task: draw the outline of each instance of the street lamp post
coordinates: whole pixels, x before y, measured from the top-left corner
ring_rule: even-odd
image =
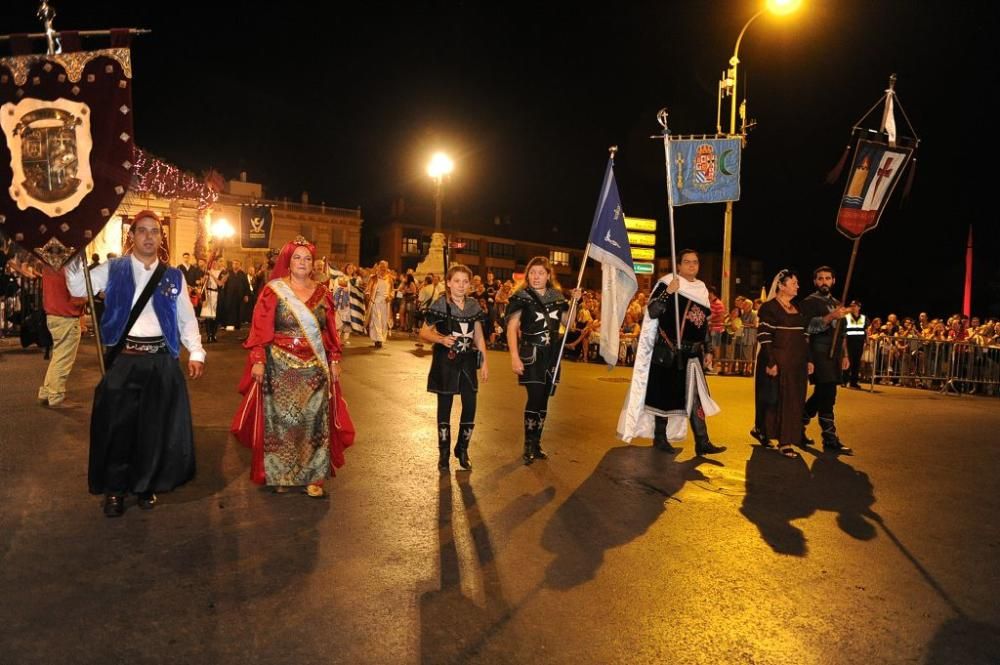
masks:
[[[720,83],[720,89],[726,90],[731,98],[730,103],[730,118],[729,137],[737,136],[736,120],[737,114],[737,87],[739,59],[738,54],[740,45],[748,28],[761,15],[769,12],[776,15],[784,15],[796,11],[802,0],[768,0],[765,7],[752,16],[744,25],[737,38],[732,56],[729,61],[730,66],[724,78]],[[732,235],[733,201],[727,201],[725,210],[723,248],[721,299],[727,308],[731,306],[730,293],[732,250]],[[744,117],[744,130],[738,135],[745,143],[746,139],[745,133],[746,121]],[[745,98],[740,112],[745,113]],[[720,112],[721,110],[721,94],[720,96]]]
[[[435,182],[435,224],[430,246],[427,257],[419,263],[415,271],[417,278],[421,279],[428,274],[443,274],[445,267],[444,253],[445,249],[445,237],[443,233],[443,181],[454,169],[454,162],[445,154],[439,151],[432,158],[427,167],[427,173]]]

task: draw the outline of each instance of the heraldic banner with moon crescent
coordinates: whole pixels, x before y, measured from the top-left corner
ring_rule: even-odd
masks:
[[[673,176],[670,184],[673,206],[702,203],[711,203],[740,200],[741,138],[729,139],[670,139],[670,148]]]

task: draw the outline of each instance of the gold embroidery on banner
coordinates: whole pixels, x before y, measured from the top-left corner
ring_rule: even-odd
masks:
[[[0,58],[0,67],[5,67],[12,73],[16,86],[22,86],[27,82],[29,68],[39,62],[59,64],[65,71],[70,81],[76,83],[81,80],[83,71],[87,64],[98,58],[105,57],[116,61],[121,67],[126,78],[132,79],[132,72],[129,48],[116,48],[99,50],[49,55],[45,54],[37,54]]]

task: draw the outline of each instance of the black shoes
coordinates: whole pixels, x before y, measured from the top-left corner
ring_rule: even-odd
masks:
[[[827,452],[839,455],[851,456],[855,453],[852,448],[846,446],[838,440],[823,443],[823,448],[825,452]]]
[[[138,507],[143,510],[152,510],[157,500],[155,493],[149,492],[138,495]]]
[[[695,451],[698,456],[721,453],[728,449],[724,446],[718,446],[710,442],[709,442],[695,446]]]
[[[535,458],[535,447],[533,441],[527,439],[524,444],[524,449],[522,457],[525,465],[531,465]]]
[[[654,438],[653,443],[653,447],[658,450],[670,454],[675,454],[679,452],[677,448],[673,447],[666,438]]]
[[[124,503],[124,496],[120,495],[106,495],[103,504],[103,511],[105,516],[109,518],[118,517],[122,516],[125,510]]]
[[[756,440],[762,447],[767,448],[772,448],[774,447],[772,443],[765,435],[765,434],[756,428],[749,431],[750,436]]]

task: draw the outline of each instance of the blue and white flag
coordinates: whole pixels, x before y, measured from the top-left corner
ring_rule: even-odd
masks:
[[[620,331],[627,308],[638,287],[632,261],[630,246],[624,220],[624,215],[613,171],[613,161],[609,159],[588,242],[588,255],[602,264],[602,292],[600,346],[600,355],[610,367],[617,364],[619,351]]]
[[[740,190],[741,138],[731,139],[686,139],[670,141],[670,151],[672,162],[671,203],[675,206],[699,203],[710,203],[740,200]]]

